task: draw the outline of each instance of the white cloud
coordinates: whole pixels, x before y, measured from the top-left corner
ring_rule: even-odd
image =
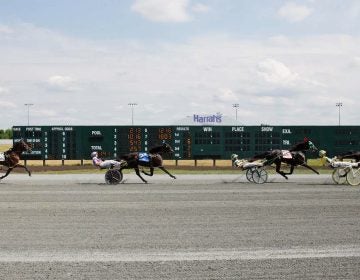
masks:
[[[210,10],[209,6],[206,5],[201,3],[198,3],[194,4],[191,8],[191,10],[197,13],[206,13]]]
[[[2,87],[0,87],[0,95],[3,94],[5,94],[9,92],[10,91],[6,88]]]
[[[288,2],[283,5],[278,11],[278,15],[286,20],[290,22],[298,22],[302,21],[306,18],[312,14],[313,10],[310,8],[304,5],[300,5],[292,2]]]
[[[354,57],[351,62],[350,65],[353,67],[360,67],[360,57],[356,56],[358,57]]]
[[[71,91],[75,89],[74,86],[74,79],[68,76],[55,75],[50,77],[49,78],[47,82],[51,89],[66,91]]]
[[[347,11],[347,15],[348,15],[352,18],[358,18],[360,15],[360,3],[357,1],[356,1],[352,3],[351,2],[350,6]]]
[[[226,102],[233,102],[237,101],[238,98],[232,90],[228,88],[220,88],[216,94],[216,95],[213,96],[215,101]]]
[[[147,19],[157,22],[186,22],[192,19],[187,10],[189,2],[188,0],[136,0],[132,6],[132,10],[140,14]]]
[[[7,101],[1,100],[0,101],[0,108],[15,108],[17,107],[15,103]]]
[[[358,67],[360,38],[355,36],[330,35],[293,38],[282,36],[266,39],[240,39],[227,36],[212,36],[195,38],[185,43],[154,43],[147,45],[143,41],[132,42],[116,41],[108,42],[75,40],[47,30],[21,26],[13,29],[20,30],[7,39],[7,46],[0,44],[0,74],[3,93],[9,88],[10,95],[0,95],[2,115],[0,127],[22,124],[27,113],[18,114],[15,107],[24,108],[22,100],[37,105],[32,108],[32,124],[67,124],[78,125],[131,124],[130,102],[137,102],[134,115],[136,124],[170,124],[194,113],[221,113],[231,115],[233,103],[244,104],[244,108],[239,109],[239,116],[246,116],[245,124],[257,124],[268,121],[274,124],[292,123],[297,124],[331,124],[330,117],[315,119],[313,112],[329,116],[329,109],[334,107],[334,100],[341,100],[347,113],[344,117],[344,123],[358,124],[360,113],[354,101],[358,99],[360,67]],[[280,104],[294,104],[304,112],[300,120],[291,110],[282,110],[281,115],[274,113],[274,106]],[[77,93],[71,95],[66,92],[75,88]],[[99,110],[98,114],[93,114],[94,108]],[[61,41],[61,48],[57,47]]]
[[[288,86],[292,84],[299,78],[298,74],[293,72],[284,64],[283,63],[273,59],[268,58],[258,63],[258,74],[264,78],[267,82],[280,86]]]
[[[9,27],[5,25],[1,25],[0,23],[0,35],[3,34],[12,34],[14,32],[13,29],[12,29]]]
[[[32,110],[32,115],[42,117],[54,117],[58,115],[56,111],[47,109],[38,110],[40,109],[34,109],[36,110]]]

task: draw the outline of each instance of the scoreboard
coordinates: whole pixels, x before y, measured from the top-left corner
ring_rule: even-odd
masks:
[[[91,151],[98,151],[102,158],[115,158],[130,152],[146,152],[154,146],[159,145],[163,142],[170,144],[174,150],[174,154],[165,156],[168,159],[229,159],[232,153],[238,153],[243,159],[265,151],[277,149],[288,149],[293,145],[301,141],[307,136],[318,148],[326,150],[330,156],[336,155],[351,150],[360,150],[360,126],[270,126],[266,125],[256,126],[221,126],[214,126],[13,126],[13,141],[15,142],[22,138],[31,143],[33,148],[31,153],[23,154],[23,159],[41,159],[45,160],[56,159],[66,160],[71,159],[89,159]],[[316,154],[309,154],[308,157],[316,157]]]

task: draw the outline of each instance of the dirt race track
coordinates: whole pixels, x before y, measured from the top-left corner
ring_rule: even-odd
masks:
[[[257,185],[246,182],[243,175],[179,175],[177,181],[159,173],[149,179],[150,184],[142,184],[135,175],[125,174],[126,183],[113,186],[105,185],[102,174],[84,175],[35,175],[30,178],[25,175],[12,174],[0,183],[0,279],[360,279],[360,187],[333,185],[329,175],[292,175],[288,182],[276,175],[271,175],[269,184]]]

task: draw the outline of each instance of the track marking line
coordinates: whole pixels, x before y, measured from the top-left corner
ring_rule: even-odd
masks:
[[[90,251],[86,250],[73,252],[61,251],[40,251],[32,250],[20,252],[18,251],[0,251],[0,262],[153,262],[176,261],[212,261],[235,260],[262,260],[297,259],[324,258],[337,258],[360,257],[360,245],[353,246],[332,246],[326,247],[278,249],[270,248],[266,249],[242,250],[217,250],[195,251],[141,251],[137,250],[133,252]]]

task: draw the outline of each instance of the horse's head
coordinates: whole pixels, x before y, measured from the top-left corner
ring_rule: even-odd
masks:
[[[312,141],[308,141],[308,150],[315,152],[318,151],[317,147],[314,145]]]
[[[151,148],[149,151],[150,154],[170,154],[174,153],[174,151],[170,145],[164,142],[162,145]]]
[[[293,152],[300,151],[307,151],[309,150],[313,152],[318,150],[314,143],[307,138],[304,138],[304,141],[297,144],[293,146],[293,147],[289,150]]]
[[[15,143],[13,147],[13,151],[16,151],[21,153],[25,151],[27,152],[31,152],[32,146],[31,144],[26,142],[25,140],[21,139],[21,140]]]
[[[174,151],[170,145],[166,143],[163,143],[162,148],[162,152],[165,153],[170,154],[174,153]]]

